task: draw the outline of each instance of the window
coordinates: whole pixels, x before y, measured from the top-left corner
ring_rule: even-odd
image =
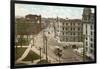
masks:
[[[88,40],[87,36],[86,39],[87,40]]]
[[[64,36],[64,31],[63,34]]]
[[[93,38],[89,39],[92,41],[93,41]]]
[[[86,31],[86,36],[87,34],[87,29]]]
[[[71,25],[72,27],[72,22]]]
[[[80,28],[78,28],[78,31],[80,31]]]
[[[93,51],[94,50],[90,49],[90,53],[93,53]]]
[[[91,30],[91,35],[93,35],[93,32]]]
[[[66,29],[67,31],[67,28]]]
[[[93,29],[92,25],[91,24],[91,29]]]
[[[88,46],[88,42],[86,42],[86,46]]]
[[[75,28],[72,29],[75,31]]]
[[[47,33],[50,34],[50,32]]]
[[[72,27],[71,30],[72,32]]]
[[[75,33],[72,34],[75,35]]]
[[[92,48],[94,47],[92,42],[90,45]]]
[[[87,34],[87,23],[86,25],[86,36]]]
[[[63,29],[64,31],[64,26]]]

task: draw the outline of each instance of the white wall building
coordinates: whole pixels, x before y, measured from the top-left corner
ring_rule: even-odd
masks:
[[[83,24],[83,35],[85,36],[84,40],[84,44],[85,48],[84,46],[86,55],[92,59],[94,59],[94,15],[91,10],[90,8],[84,8],[83,12],[83,16],[82,20]]]

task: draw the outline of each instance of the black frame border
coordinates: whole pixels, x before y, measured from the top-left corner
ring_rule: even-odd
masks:
[[[38,67],[43,67],[54,66],[69,65],[75,65],[80,64],[78,65],[83,64],[92,64],[97,62],[97,56],[96,58],[97,54],[96,56],[97,52],[96,54],[97,49],[96,48],[97,44],[96,43],[96,37],[97,39],[96,35],[97,37],[96,31],[97,25],[96,27],[97,20],[96,16],[97,14],[97,10],[96,5],[87,5],[73,4],[58,3],[43,2],[28,1],[21,1],[11,0],[10,3],[10,27],[11,25],[10,30],[10,67],[11,69],[22,68]],[[94,57],[95,57],[94,61],[88,62],[76,62],[68,63],[64,63],[58,64],[60,63],[54,64],[48,64],[34,65],[20,66],[15,66],[15,60],[14,62],[15,58],[14,60],[15,56],[14,57],[15,53],[15,47],[14,49],[15,43],[15,3],[22,4],[29,4],[44,5],[58,6],[62,6],[77,7],[83,7],[94,8],[95,10],[95,23],[94,27],[95,25],[94,29],[95,33],[94,31],[94,39],[95,37],[94,42],[95,43],[94,46],[95,44],[94,50],[95,48],[94,55],[95,53]]]

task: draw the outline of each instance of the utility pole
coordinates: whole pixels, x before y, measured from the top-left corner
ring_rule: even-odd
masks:
[[[43,51],[45,54],[45,40],[44,29],[43,32]]]
[[[44,35],[44,30],[43,33],[43,44],[44,48],[43,46],[44,52],[46,55],[46,62],[47,64],[48,60],[47,54],[48,56],[47,51],[47,38],[45,34]]]

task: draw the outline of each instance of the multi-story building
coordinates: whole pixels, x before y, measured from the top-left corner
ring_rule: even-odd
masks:
[[[83,13],[82,21],[83,25],[83,31],[84,39],[84,43],[85,55],[86,55],[92,59],[94,59],[94,12],[93,14],[90,8],[84,8]]]
[[[60,38],[61,36],[61,41],[70,42],[82,42],[82,23],[80,19],[69,19],[67,20],[63,20],[62,24],[61,33]]]
[[[62,30],[62,22],[66,21],[65,20],[65,19],[57,17],[56,20],[55,24],[54,22],[55,27],[54,25],[55,30],[54,28],[55,32],[55,38],[59,41],[61,41],[62,36],[61,38]]]
[[[81,42],[82,38],[81,40],[82,30],[82,24],[80,19],[67,19],[57,18],[57,22],[55,24],[55,29],[56,27],[55,31],[56,29],[56,34],[54,34],[58,37],[60,37],[60,41],[69,42]]]
[[[42,29],[41,28],[41,16],[39,15],[40,16],[36,15],[32,15],[31,14],[27,15],[25,17],[21,18],[16,18],[15,21],[15,26],[16,30],[15,28],[16,32],[15,30],[16,40],[16,47],[17,45],[20,46],[25,45],[23,46],[27,45],[26,46],[28,45],[30,40],[33,39],[34,35],[38,34]]]

